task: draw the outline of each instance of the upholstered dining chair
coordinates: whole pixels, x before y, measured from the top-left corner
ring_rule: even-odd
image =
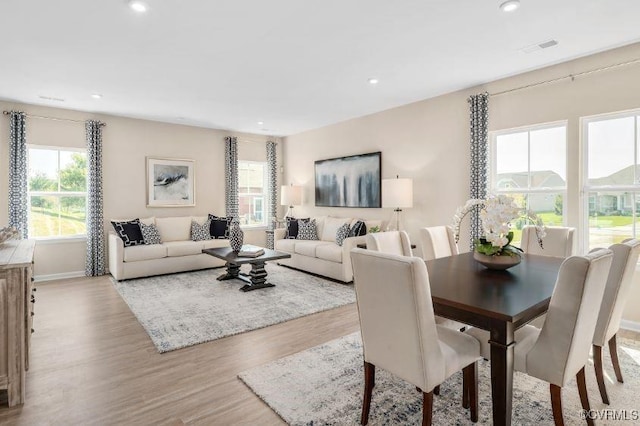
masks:
[[[538,243],[535,226],[528,225],[523,227],[522,231],[521,248],[525,253],[566,258],[574,254],[574,241],[575,228],[565,227],[545,227],[546,236],[543,239],[543,248]]]
[[[527,325],[515,331],[514,369],[550,383],[551,401],[555,425],[564,425],[561,400],[561,390],[575,375],[582,407],[586,410],[590,409],[586,385],[585,372],[597,319],[593,313],[598,311],[613,258],[612,250],[601,249],[583,256],[571,256],[562,263],[551,299],[545,323],[541,329]],[[490,360],[489,333],[474,327],[464,332],[477,338],[480,342],[482,356]],[[587,419],[587,424],[593,424],[593,420]]]
[[[367,249],[393,254],[408,256],[413,256],[413,252],[411,248],[411,244],[408,235],[405,231],[390,231],[386,232],[370,233],[365,237]]]
[[[458,254],[458,248],[454,236],[453,229],[449,226],[435,226],[433,227],[426,227],[419,230],[422,255],[424,260],[431,260]]]
[[[593,339],[593,355],[595,372],[600,393],[603,403],[610,404],[605,385],[602,358],[602,350],[605,344],[608,343],[611,358],[617,381],[623,384],[623,379],[618,358],[616,336],[619,330],[624,306],[627,300],[640,251],[640,241],[633,239],[629,239],[620,244],[615,244],[609,247],[613,254],[613,260],[599,312]]]
[[[468,395],[472,421],[476,422],[478,417],[477,378],[477,362],[480,358],[480,345],[473,337],[435,324],[427,267],[422,259],[362,249],[352,249],[351,255],[354,272],[354,280],[363,346],[365,385],[361,422],[364,426],[368,421],[372,392],[375,385],[375,368],[379,367],[419,388],[423,395],[423,425],[430,425],[432,417],[433,389],[458,371],[463,370],[463,394]]]

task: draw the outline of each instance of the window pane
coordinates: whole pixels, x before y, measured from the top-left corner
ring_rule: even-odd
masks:
[[[589,195],[589,249],[597,247],[607,247],[612,244],[621,242],[625,239],[633,236],[633,228],[632,209],[624,206],[631,206],[634,201],[634,194],[627,192],[591,192]]]
[[[263,164],[253,163],[239,163],[239,194],[257,193],[262,194],[263,190],[265,169]]]
[[[634,159],[635,155],[634,148],[635,140],[634,117],[625,117],[588,123],[588,185],[626,185],[634,183]]]
[[[59,235],[59,202],[58,197],[52,196],[32,196],[31,199],[30,213],[29,217],[30,221],[29,233],[30,237],[50,237]]]
[[[498,189],[517,188],[528,188],[528,139],[527,132],[521,132],[504,135],[500,135],[496,137],[496,180],[495,185]]]
[[[530,134],[530,157],[531,179],[531,188],[537,188],[545,187],[552,188],[564,188],[566,185],[566,130],[565,126],[557,127],[532,131]]]
[[[60,185],[61,191],[67,191],[86,192],[86,153],[64,151],[60,151]]]
[[[60,199],[60,235],[63,236],[86,234],[86,197],[82,196],[62,196]]]
[[[46,149],[29,149],[28,153],[29,181],[29,191],[58,191],[58,151]]]
[[[243,225],[266,225],[267,216],[265,199],[267,198],[265,177],[266,167],[266,163],[244,162],[239,162],[239,209],[240,223]]]

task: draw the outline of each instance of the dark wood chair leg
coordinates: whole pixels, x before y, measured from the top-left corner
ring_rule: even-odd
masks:
[[[478,420],[478,393],[477,362],[474,362],[463,369],[463,396],[466,395],[466,400],[467,406],[464,408],[470,408],[470,417],[472,422],[476,423]],[[463,397],[463,407],[465,402],[465,398]]]
[[[624,383],[621,371],[618,356],[617,349],[616,334],[609,340],[608,344],[613,366],[616,376],[618,382]]]
[[[576,374],[578,389],[582,407],[586,411],[590,411],[590,407],[587,390],[585,372],[585,366]],[[595,424],[593,419],[588,415],[586,420],[588,425],[592,426]]]
[[[595,373],[597,381],[598,386],[602,400],[606,404],[610,404],[605,385],[603,372],[602,353],[602,347],[593,344],[594,365]]]
[[[551,401],[552,407],[553,412],[554,422],[556,426],[564,426],[562,407],[561,398],[561,390],[562,388],[553,384],[550,384]]]
[[[361,423],[363,425],[367,425],[369,416],[370,406],[373,388],[375,384],[375,365],[372,364],[365,361],[364,363],[364,367],[365,385],[362,410]]]
[[[423,419],[422,426],[431,426],[432,422],[432,418],[433,396],[433,392],[425,393],[423,391]]]
[[[437,386],[433,389],[433,394],[436,395],[440,395],[440,387],[439,385]]]

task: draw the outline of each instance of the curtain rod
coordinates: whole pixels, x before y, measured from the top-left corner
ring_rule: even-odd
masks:
[[[57,121],[63,121],[79,123],[85,123],[85,120],[80,120],[61,118],[45,116],[35,115],[25,113],[25,116],[29,118],[45,119]],[[6,111],[3,111],[3,115],[8,115],[12,112],[4,110]],[[101,122],[100,125],[102,126],[106,126],[106,123]]]
[[[632,60],[603,67],[591,70],[585,71],[575,74],[571,74],[564,76],[552,79],[530,84],[523,86],[494,93],[488,94],[491,96],[497,96],[509,93],[526,89],[558,82],[563,80],[570,79],[573,81],[576,77],[580,77],[599,72],[605,71],[624,66],[640,63],[640,57]]]

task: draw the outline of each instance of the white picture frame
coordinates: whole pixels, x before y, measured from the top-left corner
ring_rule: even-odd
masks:
[[[146,157],[147,193],[147,207],[190,207],[195,206],[195,160],[185,159],[178,159],[154,157]]]

